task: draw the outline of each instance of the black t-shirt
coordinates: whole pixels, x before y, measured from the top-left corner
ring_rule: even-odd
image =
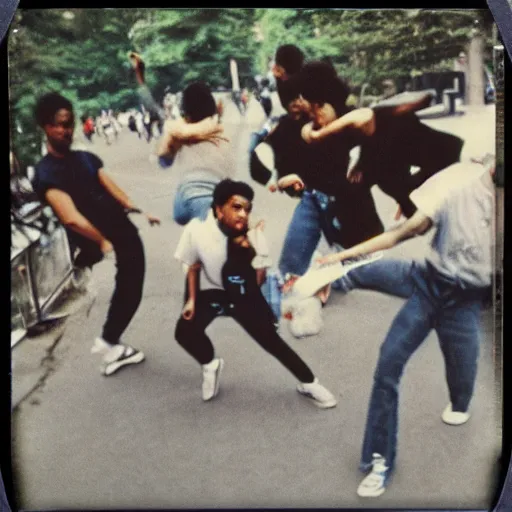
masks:
[[[303,180],[309,166],[309,156],[311,153],[311,148],[302,138],[301,131],[303,127],[308,121],[307,119],[296,120],[287,115],[280,118],[279,123],[271,133],[267,137],[265,141],[271,146],[274,152],[275,166],[279,178],[291,174],[298,174]]]
[[[35,167],[34,189],[42,203],[46,203],[46,192],[53,188],[63,191],[70,196],[79,212],[86,218],[108,239],[113,243],[122,239],[127,226],[132,225],[120,203],[109,194],[99,180],[98,171],[103,165],[102,161],[94,154],[84,151],[71,151],[64,157],[60,159],[48,153]]]
[[[414,113],[399,115],[392,115],[392,108],[384,107],[374,107],[375,123],[376,128],[374,135],[367,139],[360,138],[361,151],[358,163],[358,167],[364,172],[366,181],[370,184],[378,183],[383,178],[390,176],[394,179],[407,179],[410,174],[410,167],[415,166],[434,172],[442,169],[458,161],[463,144],[463,140],[454,135],[435,130],[424,124],[420,120]]]
[[[354,133],[350,131],[330,136],[322,141],[308,144],[302,139],[301,129],[309,120],[296,121],[288,116],[281,119],[275,130],[268,136],[267,141],[274,148],[276,168],[280,177],[292,173],[299,174],[308,189],[315,189],[337,199],[333,211],[342,225],[340,243],[345,247],[349,247],[379,234],[384,230],[376,209],[370,188],[365,184],[351,184],[346,177],[349,161],[349,152],[357,144]]]

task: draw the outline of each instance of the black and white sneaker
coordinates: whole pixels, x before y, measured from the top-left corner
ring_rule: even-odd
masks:
[[[119,343],[115,345],[111,345],[100,338],[96,338],[95,343],[91,351],[93,353],[98,353],[103,354],[103,358],[100,370],[103,376],[110,376],[124,366],[131,364],[136,364],[141,362],[146,358],[143,352],[125,344]]]

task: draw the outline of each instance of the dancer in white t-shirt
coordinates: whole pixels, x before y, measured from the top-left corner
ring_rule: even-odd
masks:
[[[298,392],[309,398],[320,408],[333,408],[336,404],[336,398],[320,384],[310,369],[277,333],[274,324],[274,316],[260,290],[265,270],[268,266],[266,245],[259,234],[249,230],[249,217],[252,207],[253,189],[245,183],[227,179],[220,182],[214,190],[212,210],[204,222],[194,218],[184,229],[175,254],[176,258],[187,266],[188,293],[182,313],[176,325],[175,336],[179,344],[201,365],[203,373],[202,394],[204,401],[210,400],[217,395],[219,388],[219,377],[225,361],[215,356],[214,348],[204,329],[218,316],[229,316],[242,326],[249,335],[265,350],[285,366],[299,381],[297,388]],[[206,276],[204,286],[200,290],[198,284],[200,270]]]
[[[480,332],[480,314],[484,297],[492,283],[494,232],[494,157],[454,164],[429,179],[409,196],[418,209],[413,216],[397,227],[374,238],[339,253],[321,259],[319,263],[331,263],[390,248],[406,240],[436,228],[430,251],[423,262],[383,259],[355,269],[337,281],[344,292],[357,288],[373,289],[408,299],[394,320],[380,350],[369,407],[362,451],[361,470],[369,473],[358,488],[358,495],[372,498],[382,494],[394,467],[397,443],[399,383],[406,363],[432,330],[436,331],[445,361],[450,402],[442,414],[442,420],[449,425],[461,425],[470,418],[469,407],[474,388],[479,350]]]

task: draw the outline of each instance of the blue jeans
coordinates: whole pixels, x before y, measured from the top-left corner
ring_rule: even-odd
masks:
[[[324,194],[315,190],[305,190],[298,205],[295,209],[287,231],[278,266],[282,275],[291,274],[302,275],[306,272],[310,265],[313,254],[317,247],[324,229],[324,219],[321,214],[318,205],[319,203],[326,207],[330,199]]]
[[[266,129],[261,129],[261,130],[257,132],[253,132],[250,134],[249,149],[249,154],[252,154],[256,148],[265,138],[268,134],[268,130]]]
[[[365,288],[375,290],[408,299],[395,318],[380,349],[369,406],[362,450],[361,471],[370,470],[373,453],[378,453],[385,457],[390,475],[394,467],[397,447],[399,387],[400,379],[407,361],[426,338],[433,328],[436,332],[445,363],[445,373],[453,411],[467,411],[473,392],[476,375],[480,338],[480,316],[482,304],[482,290],[464,288],[462,283],[447,280],[431,267],[412,262],[396,260],[380,260],[358,268],[338,280],[339,287],[347,292],[355,288]]]
[[[174,221],[181,225],[185,225],[194,218],[205,220],[212,204],[213,191],[216,185],[216,182],[209,182],[203,181],[201,182],[191,182],[185,183],[179,186],[174,199],[173,214]]]

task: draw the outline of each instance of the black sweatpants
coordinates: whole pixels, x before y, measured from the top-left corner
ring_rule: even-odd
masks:
[[[131,321],[140,304],[142,297],[145,272],[145,257],[142,241],[134,224],[127,220],[116,237],[111,241],[114,247],[117,270],[115,280],[115,286],[103,330],[102,336],[104,340],[112,344],[117,344]],[[83,237],[73,237],[73,242],[81,249],[73,264],[78,267],[90,267],[104,258],[98,244]]]
[[[314,376],[311,370],[304,362],[286,343],[276,332],[272,312],[262,295],[256,294],[248,301],[240,301],[234,304],[229,301],[227,293],[223,290],[200,290],[196,298],[195,314],[192,320],[186,320],[181,316],[176,325],[175,336],[178,343],[195,359],[202,365],[206,364],[212,361],[214,357],[214,348],[210,339],[205,333],[206,328],[217,316],[230,316],[242,326],[246,331],[261,347],[280,361],[300,382],[307,383],[313,382]]]

